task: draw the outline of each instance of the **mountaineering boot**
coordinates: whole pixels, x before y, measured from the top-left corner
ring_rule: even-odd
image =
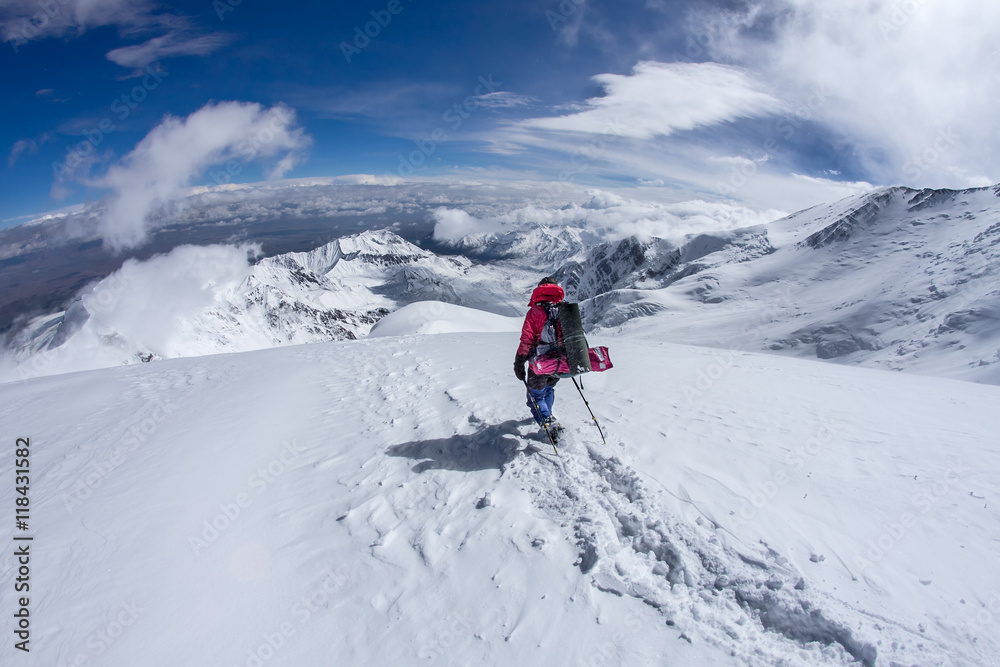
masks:
[[[558,442],[563,430],[562,426],[554,416],[549,416],[544,422],[543,426],[553,440],[558,443]]]

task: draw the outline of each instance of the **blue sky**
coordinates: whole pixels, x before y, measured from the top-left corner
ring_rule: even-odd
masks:
[[[833,199],[874,184],[957,187],[1000,181],[995,115],[1000,105],[1000,72],[992,37],[1000,26],[998,4],[975,0],[948,3],[847,0],[834,6],[818,0],[716,1],[507,0],[485,3],[420,0],[277,3],[230,0],[160,3],[150,0],[4,0],[0,5],[5,122],[0,127],[0,221],[141,188],[156,189],[166,197],[178,187],[219,182],[225,163],[239,163],[228,177],[235,181],[356,174],[410,178],[477,178],[545,180],[628,188],[665,199],[720,199],[782,210]],[[265,123],[277,123],[279,139],[254,154],[239,148],[251,133],[259,138]]]

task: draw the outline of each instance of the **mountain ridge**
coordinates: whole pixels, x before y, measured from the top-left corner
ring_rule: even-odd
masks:
[[[580,301],[585,324],[593,331],[635,330],[683,343],[744,349],[1000,383],[1000,337],[992,328],[1000,319],[1000,298],[996,270],[1000,232],[1000,186],[954,191],[891,187],[801,211],[769,224],[673,238],[633,235],[610,240],[576,224],[555,231],[525,219],[496,232],[480,232],[453,243],[471,254],[440,256],[410,243],[389,230],[372,230],[344,237],[310,250],[262,258],[243,272],[230,266],[230,277],[205,276],[196,309],[177,313],[187,320],[176,344],[157,347],[111,324],[89,333],[93,342],[77,349],[117,347],[116,363],[361,337],[384,315],[412,302],[435,301],[479,308],[504,316],[520,315],[524,307],[515,295],[527,293],[541,270],[556,277],[572,300]],[[125,271],[102,281],[64,312],[36,319],[13,348],[19,364],[39,353],[74,349],[74,340],[88,329],[87,305],[115,290],[104,288],[144,265],[134,263]],[[592,206],[614,206],[602,199]]]

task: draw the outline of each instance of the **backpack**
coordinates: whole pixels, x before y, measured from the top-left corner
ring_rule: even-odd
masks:
[[[557,304],[542,302],[537,303],[546,310],[547,318],[538,343],[535,347],[529,360],[529,364],[535,375],[557,375],[561,377],[570,377],[588,372],[603,372],[613,367],[607,347],[589,348],[583,329],[578,304],[563,301]]]
[[[565,355],[561,333],[560,314],[562,303],[554,304],[547,302],[540,302],[536,305],[541,306],[546,312],[547,318],[540,335],[539,341],[534,348],[531,355],[531,361],[543,356],[556,357],[561,357]]]

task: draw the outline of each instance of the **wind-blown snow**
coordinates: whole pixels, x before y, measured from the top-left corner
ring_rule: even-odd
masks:
[[[1,378],[9,380],[167,358],[253,350],[285,345],[357,338],[366,335],[373,324],[403,303],[426,300],[463,302],[515,312],[502,290],[512,277],[485,269],[468,276],[471,262],[463,257],[438,257],[387,231],[372,231],[346,237],[307,252],[291,253],[265,258],[250,267],[246,260],[251,248],[183,246],[144,262],[128,260],[122,269],[88,289],[67,311],[37,318],[23,334]],[[509,324],[498,328],[491,325],[484,330],[510,330]]]
[[[0,420],[32,441],[33,625],[31,664],[207,665],[464,664],[877,665],[986,665],[998,654],[997,495],[997,387],[765,356],[594,336],[591,344],[611,344],[616,369],[584,377],[587,395],[610,439],[603,447],[575,390],[560,383],[556,408],[570,435],[557,458],[528,421],[523,392],[508,368],[518,335],[464,333],[329,343],[137,365],[0,385]],[[0,586],[10,591],[14,563],[9,553],[0,559]],[[2,457],[0,477],[12,480],[13,457]],[[14,490],[0,486],[0,504],[13,508]],[[0,653],[13,656],[12,634],[2,634]]]

